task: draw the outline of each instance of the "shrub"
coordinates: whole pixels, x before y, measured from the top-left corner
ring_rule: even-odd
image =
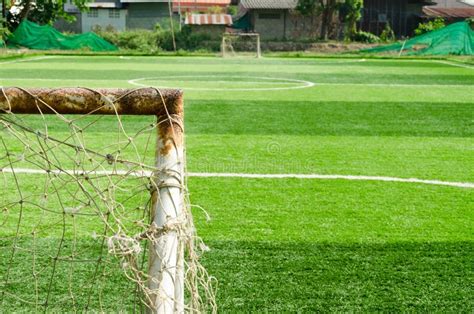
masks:
[[[359,31],[355,33],[353,39],[355,41],[369,43],[376,43],[380,41],[380,38],[377,36],[371,33],[362,31]]]
[[[157,24],[154,30],[146,30],[140,29],[134,30],[130,30],[119,32],[109,28],[94,27],[93,31],[101,36],[121,49],[129,50],[133,50],[145,53],[154,53],[162,51],[174,51],[172,32],[168,29],[165,29],[162,25]],[[203,33],[193,33],[189,27],[184,26],[181,31],[175,31],[175,39],[177,49],[192,51],[203,50],[211,50],[215,51],[219,50],[219,43],[211,41],[210,35]]]
[[[415,31],[415,35],[419,35],[442,28],[446,26],[444,19],[440,18],[436,18],[435,20],[429,21],[425,23],[420,23]]]
[[[7,38],[10,34],[10,32],[7,27],[6,22],[3,18],[0,17],[0,46],[3,46]]]
[[[383,42],[390,42],[395,41],[395,36],[394,32],[391,27],[389,23],[387,23],[383,31],[380,36],[380,40]]]
[[[97,26],[92,30],[108,41],[112,43],[121,49],[130,50],[134,50],[146,53],[154,53],[159,51],[159,47],[157,43],[159,42],[159,32],[157,32],[146,30],[130,30],[119,32],[114,30],[106,29]]]
[[[219,6],[212,6],[208,8],[207,12],[210,14],[220,14],[224,13],[224,8]]]
[[[235,16],[238,12],[238,7],[234,5],[233,7],[232,5],[228,7],[228,14],[233,15],[231,16]]]

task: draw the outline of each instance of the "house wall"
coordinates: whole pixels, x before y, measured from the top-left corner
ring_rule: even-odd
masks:
[[[164,19],[169,19],[169,12],[168,3],[147,2],[149,3],[128,3],[128,14],[126,24],[127,29],[154,29],[155,25],[160,22],[163,22]]]
[[[286,18],[286,10],[251,10],[251,17],[250,21],[254,31],[260,34],[261,39],[266,40],[283,39],[287,36],[285,28]]]
[[[380,35],[384,29],[387,23],[389,23],[397,37],[407,36],[411,36],[421,19],[423,2],[421,1],[417,2],[409,0],[365,0],[364,3],[363,16],[359,24],[360,28],[365,31]]]
[[[252,26],[252,30],[260,34],[261,40],[283,40],[281,39],[293,40],[314,38],[318,38],[320,36],[321,24],[321,18],[317,16],[304,17],[296,13],[289,10],[250,10],[251,17],[250,22]],[[330,37],[334,38],[336,34],[330,34]],[[336,23],[336,17],[334,22]]]
[[[300,15],[300,14],[288,12],[287,17],[287,29],[286,33],[288,39],[315,39],[320,37],[321,33],[321,23],[322,21],[320,16],[311,16],[305,17]],[[334,31],[331,31],[333,27],[330,27],[329,38],[335,38]]]
[[[102,28],[112,27],[114,29],[118,31],[122,31],[126,29],[127,9],[105,9],[101,8],[99,9],[90,9],[90,11],[82,13],[82,32],[92,31],[94,27],[99,26]]]

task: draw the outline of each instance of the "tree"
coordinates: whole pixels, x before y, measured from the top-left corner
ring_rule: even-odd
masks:
[[[336,12],[340,4],[340,1],[336,0],[319,0],[319,5],[321,8],[322,16],[321,35],[321,39],[326,40],[328,39],[330,31],[332,30],[332,23],[334,19],[335,12]]]
[[[319,0],[298,0],[297,7],[296,5],[296,10],[304,16],[309,16],[317,13],[317,1]]]
[[[347,41],[353,38],[357,32],[357,22],[361,19],[362,15],[363,4],[363,0],[346,0],[340,7],[339,12],[343,20],[346,24],[346,28],[345,37]]]
[[[298,0],[296,10],[304,16],[312,16],[317,15],[321,17],[321,27],[320,38],[324,40],[328,39],[335,13],[339,7],[341,0]]]
[[[67,0],[20,0],[11,7],[7,13],[7,22],[10,29],[14,30],[23,20],[28,19],[39,24],[51,24],[58,19],[62,18],[70,22],[75,20],[75,17],[64,10],[64,6]],[[90,0],[73,0],[72,3],[82,12],[88,9],[86,5]]]

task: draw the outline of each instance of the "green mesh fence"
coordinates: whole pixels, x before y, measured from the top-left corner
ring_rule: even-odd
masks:
[[[75,35],[64,35],[49,25],[41,26],[29,21],[23,21],[8,39],[8,46],[20,46],[32,49],[46,50],[50,50],[54,49],[59,50],[70,50],[87,49],[93,51],[114,51],[118,48],[108,42],[93,32]]]
[[[415,37],[404,42],[398,43],[361,50],[361,52],[376,53],[395,53],[407,55],[474,55],[474,32],[468,22],[459,22],[450,25],[438,30],[434,31]]]

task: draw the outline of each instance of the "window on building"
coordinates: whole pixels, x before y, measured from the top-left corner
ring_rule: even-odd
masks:
[[[259,13],[259,19],[280,19],[280,13]]]
[[[92,9],[94,8],[90,9],[87,13],[87,17],[92,18],[97,18],[98,16],[98,9]]]
[[[387,14],[381,13],[379,14],[378,15],[378,22],[385,23],[387,22]]]
[[[109,18],[120,18],[120,10],[118,9],[109,9]]]

